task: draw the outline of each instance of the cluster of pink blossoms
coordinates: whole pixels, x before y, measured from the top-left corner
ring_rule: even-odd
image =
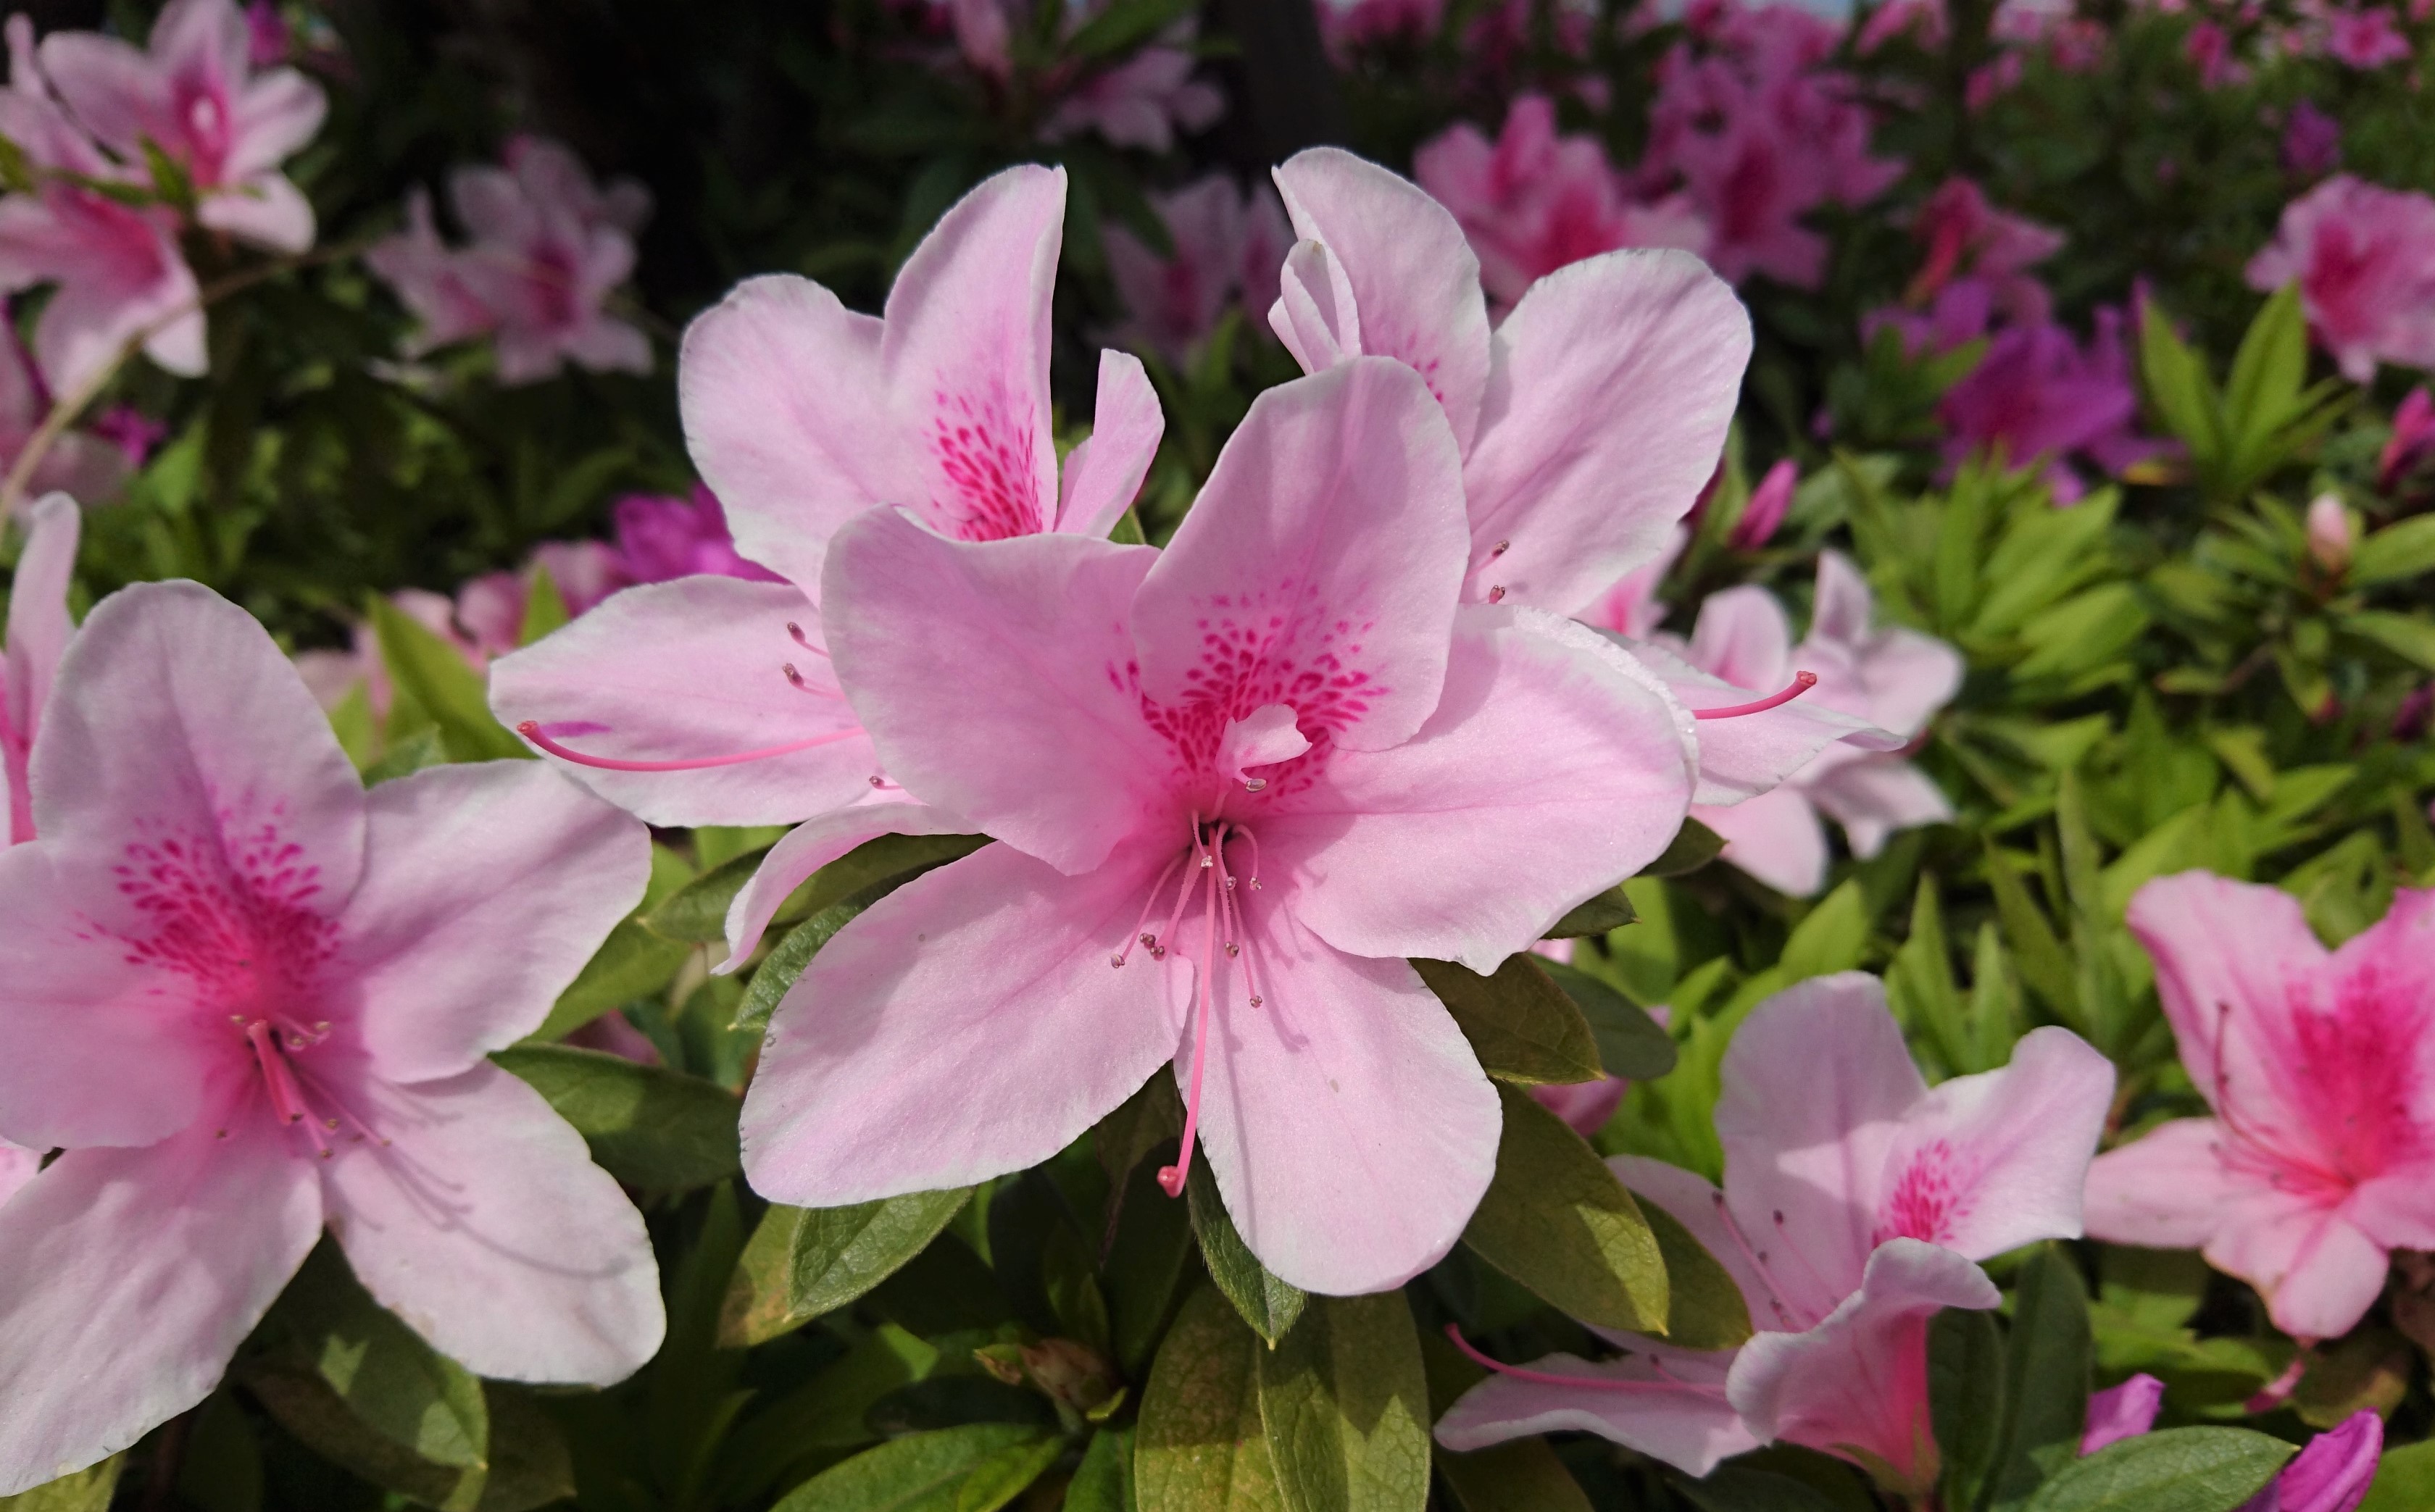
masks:
[[[1102,232],[1111,274],[1130,316],[1110,336],[1128,346],[1149,348],[1173,367],[1188,363],[1229,310],[1242,309],[1255,331],[1265,330],[1266,314],[1278,294],[1277,269],[1292,238],[1279,200],[1263,186],[1245,193],[1229,175],[1213,174],[1175,191],[1149,195],[1149,202],[1168,231],[1173,251],[1163,257],[1126,227],[1109,223]]]
[[[2435,199],[2417,192],[2390,190],[2344,174],[2329,179],[2285,208],[2276,239],[2254,257],[2246,270],[2251,286],[2271,290],[2296,281],[2313,335],[2353,382],[2368,382],[2380,363],[2423,369],[2435,368]]]

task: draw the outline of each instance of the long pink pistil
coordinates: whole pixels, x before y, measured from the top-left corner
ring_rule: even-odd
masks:
[[[863,733],[859,727],[765,748],[708,758],[649,761],[638,761],[597,756],[573,750],[543,732],[538,721],[527,720],[515,727],[520,734],[545,752],[573,763],[600,769],[634,772],[671,772],[720,767],[773,758],[849,739]]]
[[[1586,1389],[1623,1392],[1678,1392],[1685,1389],[1721,1395],[1720,1389],[1701,1383],[1675,1380],[1646,1382],[1573,1375],[1537,1370],[1500,1362],[1477,1349],[1463,1337],[1459,1324],[1447,1323],[1445,1332],[1456,1348],[1474,1363],[1495,1373],[1528,1382]]]
[[[1197,1022],[1193,1067],[1177,1163],[1161,1168],[1156,1177],[1162,1188],[1171,1198],[1180,1195],[1184,1188],[1195,1145],[1207,1055],[1218,919],[1218,877],[1208,857],[1202,856],[1203,868],[1209,870],[1208,897],[1205,905],[1204,951],[1197,971]],[[1223,831],[1211,843],[1212,851],[1222,851]]]
[[[1787,703],[1817,684],[1817,674],[1805,670],[1796,672],[1791,682],[1784,689],[1766,697],[1744,704],[1691,711],[1696,720],[1722,719],[1764,713]]]

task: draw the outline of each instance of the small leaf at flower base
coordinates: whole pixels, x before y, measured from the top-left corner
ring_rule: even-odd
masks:
[[[1630,924],[1637,917],[1633,906],[1619,885],[1598,894],[1571,909],[1547,930],[1544,938],[1554,939],[1602,936],[1613,930]]]
[[[1244,1243],[1225,1211],[1222,1200],[1204,1160],[1195,1160],[1187,1178],[1186,1193],[1192,1225],[1205,1266],[1219,1290],[1261,1338],[1273,1347],[1294,1325],[1309,1300],[1309,1295],[1268,1272]]]
[[[1659,1334],[1667,1332],[1669,1291],[1666,1266],[1655,1236],[1633,1198],[1587,1143],[1557,1116],[1518,1088],[1498,1084],[1504,1122],[1494,1179],[1462,1237],[1473,1251],[1564,1314],[1596,1327]]]
[[[689,947],[652,934],[630,919],[618,923],[552,1007],[542,1026],[528,1039],[544,1042],[555,1041],[611,1011],[666,988],[689,954]]]
[[[1278,1512],[1284,1503],[1261,1416],[1257,1373],[1263,1344],[1217,1288],[1204,1286],[1187,1299],[1159,1349],[1143,1399],[1133,1449],[1134,1503],[1141,1512]]]
[[[1493,975],[1482,976],[1454,963],[1414,959],[1413,966],[1455,1019],[1485,1070],[1493,1077],[1528,1084],[1567,1084],[1594,1080],[1603,1074],[1597,1041],[1582,1013],[1528,954],[1518,954],[1504,961]]]
[[[93,1466],[36,1486],[14,1496],[0,1498],[0,1508],[9,1512],[107,1512],[127,1460],[123,1451]]]
[[[2027,1504],[2025,1512],[2234,1512],[2266,1485],[2296,1451],[2293,1445],[2260,1433],[2236,1428],[2196,1427],[2165,1430],[2127,1438],[2063,1468]]]
[[[1957,1508],[1976,1508],[1998,1450],[2004,1419],[2004,1339],[1993,1314],[1982,1310],[1947,1308],[1931,1320],[1928,1340],[1928,1383],[1933,1428],[1942,1464],[1944,1505]]]
[[[2092,1382],[2094,1344],[2085,1285],[2076,1263],[2061,1248],[2049,1244],[2033,1250],[2019,1271],[2004,1358],[2003,1427],[1992,1469],[1988,1505],[1997,1512],[2022,1507],[2044,1482],[2075,1458],[2086,1421]]]
[[[261,1512],[264,1496],[264,1463],[260,1442],[232,1383],[225,1383],[199,1407],[189,1421],[183,1452],[178,1462],[177,1497],[200,1512]],[[16,1504],[0,1499],[0,1507]]]
[[[1701,1481],[1669,1475],[1668,1484],[1700,1512],[1835,1512],[1835,1505],[1825,1495],[1789,1477],[1730,1463],[1719,1467]]]
[[[2374,1481],[2356,1512],[2422,1512],[2435,1504],[2435,1439],[2387,1450],[2378,1463]]]
[[[380,1305],[359,1285],[334,1242],[325,1240],[310,1255],[264,1325],[263,1333],[274,1342],[266,1367],[285,1370],[326,1399],[311,1409],[320,1416],[343,1415],[366,1434],[376,1435],[408,1458],[447,1470],[480,1469],[489,1457],[489,1416],[477,1379],[432,1349],[422,1337]]]
[[[534,759],[534,751],[498,722],[489,709],[484,679],[455,648],[381,596],[371,599],[371,617],[384,663],[394,684],[432,717],[452,760],[468,762],[505,758]]]
[[[495,1053],[492,1060],[534,1088],[585,1138],[596,1161],[625,1184],[647,1190],[682,1190],[707,1185],[740,1171],[739,1098],[717,1084],[662,1067],[641,1065],[613,1055],[569,1046],[527,1043]]]
[[[1676,1219],[1654,1202],[1638,1202],[1639,1212],[1655,1238],[1665,1267],[1667,1283],[1667,1339],[1673,1345],[1686,1349],[1710,1350],[1736,1348],[1753,1333],[1746,1299],[1725,1267]]]
[[[1605,1074],[1637,1082],[1661,1078],[1674,1068],[1679,1054],[1672,1037],[1644,1010],[1596,977],[1563,963],[1544,959],[1533,963],[1574,1002],[1591,1029]]]
[[[777,1503],[772,1512],[995,1512],[1023,1492],[1058,1457],[1063,1440],[1052,1431],[1014,1424],[978,1423],[907,1435],[872,1449],[812,1478]]]
[[[1259,1411],[1286,1512],[1421,1512],[1428,1497],[1430,1458],[1427,1386],[1416,1330],[1404,1293],[1395,1291],[1370,1296],[1316,1297],[1299,1327],[1256,1360]]]
[[[1134,1512],[1137,1504],[1133,1482],[1133,1430],[1102,1430],[1092,1436],[1064,1493],[1063,1512]]]
[[[735,856],[713,867],[641,916],[640,923],[648,931],[666,939],[691,944],[716,943],[725,940],[725,922],[730,904],[757,869],[767,853],[766,848]]]
[[[1679,877],[1700,869],[1717,858],[1725,844],[1722,836],[1697,819],[1686,817],[1678,833],[1660,856],[1642,868],[1640,875],[1661,878]]]
[[[912,1194],[836,1209],[804,1209],[772,1205],[746,1246],[725,1297],[719,1322],[719,1344],[730,1349],[758,1345],[859,1298],[924,1249],[971,1197],[970,1187]]]

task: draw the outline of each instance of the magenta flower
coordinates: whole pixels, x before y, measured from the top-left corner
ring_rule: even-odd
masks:
[[[2354,69],[2370,70],[2410,59],[2414,49],[2400,31],[2392,11],[2380,6],[2356,9],[2328,6],[2321,12],[2324,29],[2324,49],[2329,56]]]
[[[2279,151],[2286,171],[2301,179],[2315,179],[2333,172],[2341,163],[2341,127],[2340,121],[2305,98],[2294,104],[2287,119]]]
[[[182,167],[198,194],[197,218],[202,226],[278,251],[302,252],[313,245],[316,222],[311,205],[278,167],[318,133],[327,109],[323,92],[301,73],[283,67],[256,75],[249,20],[232,0],[170,0],[155,19],[146,51],[96,31],[55,32],[43,43],[41,62],[60,98],[82,126],[124,163],[141,165],[148,143]]]
[[[8,610],[6,649],[0,656],[0,782],[5,782],[8,822],[0,836],[9,845],[21,845],[35,838],[32,799],[28,780],[29,764],[42,715],[61,657],[75,630],[65,603],[80,536],[81,518],[75,501],[59,493],[43,498],[26,514],[26,540],[13,576]]]
[[[1715,468],[1750,351],[1749,318],[1728,288],[1689,254],[1669,250],[1612,251],[1567,267],[1533,284],[1492,335],[1477,261],[1453,215],[1416,187],[1384,169],[1333,148],[1302,152],[1275,171],[1301,242],[1288,259],[1271,325],[1307,373],[1364,353],[1394,356],[1422,371],[1447,414],[1461,452],[1473,541],[1465,602],[1509,602],[1570,615],[1661,551]]]
[[[1608,1162],[1630,1189],[1681,1221],[1735,1278],[1758,1332],[1737,1350],[1697,1353],[1625,1332],[1606,1335],[1631,1353],[1599,1363],[1560,1353],[1476,1384],[1437,1423],[1438,1441],[1459,1452],[1553,1430],[1594,1433],[1701,1476],[1725,1457],[1780,1439],[1843,1456],[1900,1494],[1926,1494],[1938,1473],[1927,1391],[1927,1324],[1942,1308],[1995,1308],[1999,1292],[1975,1262],[2037,1240],[2078,1236],[2081,1181],[2103,1125],[2115,1080],[2112,1063],[2065,1030],[2041,1027],[2020,1040],[2008,1069],[1926,1086],[1874,977],[1847,972],[1802,982],[1757,1005],[1726,1050],[1715,1123],[1725,1152],[1724,1189],[1660,1160],[1620,1156]]]
[[[28,1147],[65,1150],[0,1211],[0,1495],[101,1459],[201,1399],[327,1226],[370,1293],[437,1347],[482,1375],[516,1380],[609,1383],[649,1358],[664,1332],[656,1271],[640,1215],[540,1095],[484,1057],[529,1032],[645,886],[648,851],[643,829],[534,763],[438,766],[366,791],[288,663],[251,617],[193,583],[129,588],[95,609],[64,658],[31,759],[37,841],[0,852],[0,1133]]]
[[[70,429],[57,434],[27,481],[29,493],[64,492],[78,500],[98,503],[114,497],[142,458],[124,447],[112,432],[112,414],[104,414],[86,430]],[[52,407],[51,392],[19,339],[5,300],[0,302],[0,471],[13,465],[47,417]]]
[[[2048,487],[2058,504],[2075,502],[2086,489],[2071,460],[2081,459],[2113,475],[2163,449],[2165,444],[2136,433],[2137,397],[2122,338],[2122,312],[2109,307],[2096,311],[2092,335],[2084,346],[2060,324],[2017,325],[1988,330],[1995,312],[1993,287],[1975,277],[1949,284],[1927,313],[1880,312],[1864,322],[1864,331],[1881,320],[1902,331],[1909,351],[1941,350],[1988,335],[1988,351],[1972,371],[1946,392],[1937,410],[1948,432],[1944,449],[1949,472],[1968,458],[2001,451],[2013,466],[2042,463]]]
[[[1331,59],[1341,68],[1349,65],[1356,49],[1387,43],[1421,42],[1435,35],[1443,19],[1446,0],[1319,0],[1316,9],[1323,43]]]
[[[2379,455],[2377,469],[2377,489],[2387,493],[2435,453],[2435,400],[2424,385],[2412,389],[2395,409],[2391,435]]]
[[[708,488],[697,484],[685,498],[635,494],[620,498],[613,507],[614,536],[613,581],[606,582],[594,602],[619,587],[704,574],[762,581],[783,581],[774,574],[741,557],[736,551],[718,499]],[[563,590],[564,575],[552,571]]]
[[[1763,547],[1781,524],[1792,500],[1798,481],[1797,467],[1788,456],[1774,463],[1752,491],[1742,512],[1727,536],[1727,545],[1736,551],[1753,552]]]
[[[2215,1116],[2177,1120],[2099,1158],[2090,1176],[2089,1224],[2098,1238],[2158,1247],[2203,1247],[2211,1264],[2257,1287],[2277,1328],[2305,1340],[2344,1334],[2378,1297],[2391,1248],[2435,1249],[2435,1209],[2427,1177],[2435,1169],[2435,1070],[2426,1059],[2429,1001],[2420,986],[2435,924],[2435,893],[2400,892],[2383,921],[2329,954],[2310,932],[2296,900],[2278,890],[2191,871],[2148,883],[2133,899],[2127,921],[2156,962],[2158,991],[2186,1067]]]
[[[2297,280],[2312,333],[2352,382],[2368,383],[2380,361],[2419,368],[2435,367],[2435,200],[2423,194],[2387,189],[2338,174],[2285,207],[2276,239],[2254,256],[2246,270],[2251,287],[2269,291]]]
[[[2184,53],[2198,72],[2202,87],[2212,90],[2235,87],[2246,82],[2251,71],[2235,58],[2231,37],[2222,26],[2213,21],[2202,20],[2194,23],[2185,39]]]
[[[1487,970],[1539,938],[1564,910],[1663,850],[1690,798],[1688,718],[1637,665],[1583,628],[1512,607],[1459,606],[1468,551],[1459,457],[1442,408],[1410,368],[1368,357],[1259,395],[1166,551],[1056,535],[992,545],[956,542],[900,511],[873,511],[839,531],[823,583],[836,666],[895,782],[1002,842],[905,885],[833,937],[776,1012],[743,1116],[747,1176],[771,1199],[824,1207],[967,1182],[1036,1164],[1071,1142],[1171,1060],[1186,1105],[1183,1158],[1161,1177],[1176,1193],[1198,1145],[1245,1241],[1274,1274],[1332,1295],[1391,1289],[1446,1253],[1489,1183],[1500,1127],[1494,1094],[1458,1028],[1404,958],[1428,956]]]
[[[2141,1372],[2114,1387],[2095,1392],[2090,1396],[2080,1452],[2084,1457],[2125,1438],[2141,1435],[2150,1431],[2161,1406],[2165,1386],[2158,1378]]]
[[[638,328],[603,311],[604,301],[630,273],[635,256],[633,235],[648,214],[648,199],[639,184],[621,180],[599,188],[567,147],[545,140],[521,136],[508,144],[504,167],[474,166],[454,170],[449,184],[452,207],[473,241],[461,249],[442,245],[432,220],[428,196],[419,188],[408,198],[406,229],[366,252],[366,263],[393,288],[421,326],[407,348],[415,355],[478,335],[494,336],[498,382],[511,386],[555,376],[565,360],[593,370],[644,372],[651,368],[650,343]]]
[[[1157,44],[1144,47],[1117,65],[1090,73],[1069,88],[1040,128],[1044,139],[1058,142],[1094,130],[1111,144],[1164,154],[1174,148],[1178,135],[1203,130],[1224,114],[1225,95],[1214,85],[1193,77],[1198,60],[1190,48],[1197,27],[1189,19],[1168,29]]]
[[[1492,300],[1510,306],[1538,279],[1597,253],[1632,247],[1670,247],[1700,254],[1707,249],[1708,230],[1680,195],[1659,205],[1633,203],[1594,136],[1558,134],[1552,100],[1528,94],[1514,98],[1494,144],[1468,122],[1459,123],[1416,150],[1413,175],[1419,185],[1453,214],[1480,262],[1480,277]]]
[[[1922,206],[1911,226],[1912,233],[1926,249],[1926,260],[1908,294],[1914,304],[1929,302],[1958,276],[1973,276],[1986,284],[1995,311],[2015,324],[2044,324],[2051,313],[2051,299],[2045,287],[2028,269],[2062,249],[2066,238],[2058,231],[1993,206],[1974,181],[1959,177],[1948,179]]]
[[[1292,240],[1281,205],[1265,187],[1246,195],[1227,174],[1211,174],[1170,193],[1152,193],[1148,200],[1169,231],[1174,255],[1163,258],[1124,227],[1111,222],[1101,230],[1111,273],[1130,318],[1110,335],[1122,344],[1147,346],[1179,369],[1190,362],[1225,313],[1240,304],[1252,314],[1254,330],[1276,297],[1276,272]]]
[[[2309,1441],[2259,1493],[2241,1505],[2237,1512],[2355,1512],[2373,1486],[2382,1448],[2383,1421],[2375,1411],[2363,1409]],[[2160,1409],[2165,1387],[2155,1377],[2141,1373],[2112,1388],[2091,1395],[2087,1425],[2079,1452],[2084,1456],[2118,1441],[2149,1433]]]

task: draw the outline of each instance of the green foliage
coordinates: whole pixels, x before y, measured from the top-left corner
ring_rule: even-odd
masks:
[[[1421,978],[1445,1005],[1490,1075],[1523,1084],[1575,1083],[1591,1080],[1602,1074],[1601,1045],[1580,1009],[1529,954],[1515,954],[1501,964],[1494,974],[1485,977],[1455,963],[1415,960]]]
[[[2259,1433],[2231,1428],[2185,1428],[2164,1430],[2124,1440],[2063,1469],[2026,1503],[2026,1512],[2232,1512],[2258,1491],[2294,1451],[2290,1445]]]
[[[745,1247],[720,1318],[720,1342],[736,1349],[761,1343],[859,1298],[921,1252],[971,1199],[970,1188],[878,1200],[847,1208],[816,1210],[771,1206]]]
[[[737,1097],[721,1086],[662,1067],[641,1065],[611,1054],[561,1045],[526,1044],[494,1053],[493,1061],[532,1086],[586,1141],[596,1162],[630,1186],[650,1190],[679,1190],[708,1185],[738,1173]]]
[[[1580,1137],[1520,1089],[1499,1085],[1504,1125],[1494,1177],[1463,1233],[1467,1247],[1565,1314],[1594,1326],[1655,1334],[1667,1333],[1668,1293],[1667,1269],[1655,1236],[1632,1197]]]

